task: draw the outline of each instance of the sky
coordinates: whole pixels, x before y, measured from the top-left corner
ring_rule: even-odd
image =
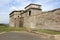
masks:
[[[9,14],[14,10],[20,10],[24,9],[24,6],[25,8],[28,4],[32,3],[42,5],[41,8],[44,10],[42,11],[47,11],[52,10],[58,8],[60,8],[60,0],[0,0],[0,23],[9,23]]]

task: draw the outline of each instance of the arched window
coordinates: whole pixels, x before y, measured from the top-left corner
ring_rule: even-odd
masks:
[[[31,11],[29,11],[29,17],[31,15]]]

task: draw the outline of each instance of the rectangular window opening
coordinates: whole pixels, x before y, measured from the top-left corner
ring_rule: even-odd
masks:
[[[31,16],[31,11],[29,11],[29,16]]]

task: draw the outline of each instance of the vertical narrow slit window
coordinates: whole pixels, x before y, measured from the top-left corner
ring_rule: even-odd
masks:
[[[29,17],[31,15],[31,11],[29,11]]]

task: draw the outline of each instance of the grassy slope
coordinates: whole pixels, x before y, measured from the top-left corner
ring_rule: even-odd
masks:
[[[25,31],[27,29],[23,27],[24,28],[17,28],[19,27],[15,28],[17,27],[12,27],[0,26],[0,32],[4,32],[15,31]]]
[[[50,34],[57,35],[55,34],[60,34],[60,32],[59,31],[55,31],[43,29],[39,29],[41,30],[37,30],[35,31],[40,32]]]
[[[0,32],[4,32],[15,31],[26,31],[27,29],[28,28],[22,27],[24,28],[20,27],[22,28],[16,27],[12,27],[4,26],[0,26]],[[50,30],[42,29],[37,29],[39,30],[35,30],[35,31],[44,33],[51,34],[60,34],[60,32]],[[30,30],[32,30],[31,28]],[[28,29],[28,30],[29,30],[30,29]]]

